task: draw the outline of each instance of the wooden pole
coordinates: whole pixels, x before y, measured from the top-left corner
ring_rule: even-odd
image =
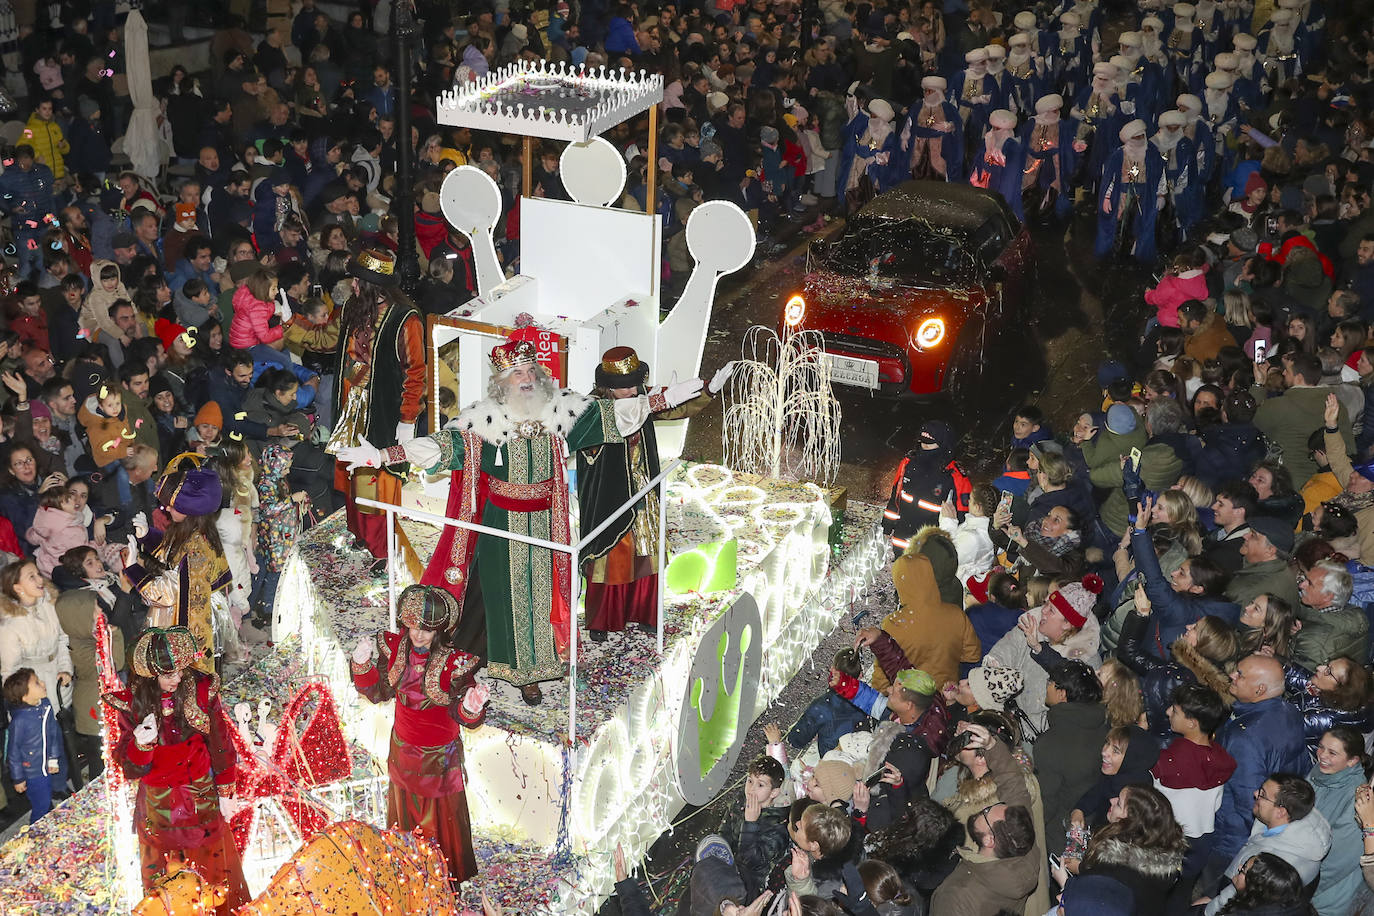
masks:
[[[532,197],[532,178],[533,174],[532,161],[534,150],[534,142],[532,137],[527,136],[523,138],[523,165],[521,197]]]
[[[647,177],[646,212],[653,215],[656,211],[657,161],[657,135],[658,105],[654,104],[649,107],[649,142],[648,146],[649,158]]]

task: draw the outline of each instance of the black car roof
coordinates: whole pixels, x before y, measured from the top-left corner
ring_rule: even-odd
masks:
[[[900,220],[916,217],[965,235],[971,234],[991,220],[1001,222],[1007,237],[1014,235],[1017,222],[999,195],[970,185],[935,181],[911,180],[879,195],[860,210],[858,215],[861,219]]]

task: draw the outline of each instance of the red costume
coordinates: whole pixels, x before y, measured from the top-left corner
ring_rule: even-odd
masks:
[[[220,811],[220,794],[230,795],[236,779],[236,753],[226,730],[229,726],[220,701],[217,677],[186,668],[182,679],[194,679],[193,687],[162,694],[156,743],[143,747],[134,736],[137,724],[132,689],[106,695],[105,700],[117,713],[120,737],[112,752],[127,777],[138,782],[133,816],[140,847],[142,884],[146,892],[154,890],[154,879],[166,873],[168,861],[180,858],[208,882],[227,886],[226,899],[215,912],[227,916],[251,900],[231,832]]]
[[[475,656],[437,644],[426,651],[414,646],[406,633],[382,632],[376,638],[381,660],[351,661],[354,684],[373,703],[396,697],[395,715],[388,757],[389,778],[388,824],[407,830],[418,828],[441,848],[455,884],[477,874],[466,801],[460,723],[471,727],[480,723],[483,714],[480,703],[475,714],[462,703],[467,691],[475,685],[474,675],[481,661]],[[405,606],[419,593],[427,603],[441,603],[450,608],[456,603],[444,590],[425,586],[411,586],[401,595],[402,620],[408,626],[418,626]],[[433,621],[421,621],[428,630]]]

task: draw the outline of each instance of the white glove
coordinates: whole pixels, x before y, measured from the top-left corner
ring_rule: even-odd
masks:
[[[365,637],[359,641],[353,652],[352,657],[353,661],[359,665],[366,664],[374,658],[376,650],[375,645],[375,640],[369,637]]]
[[[244,800],[222,796],[219,799],[219,806],[223,819],[227,822],[231,820],[233,816],[243,809],[248,803]]]
[[[155,715],[150,713],[134,728],[134,738],[138,745],[145,748],[156,744],[158,733],[157,723]]]
[[[411,423],[399,422],[396,427],[395,434],[397,443],[403,443],[415,438],[415,423]]]
[[[713,395],[719,393],[731,377],[735,369],[736,365],[735,361],[728,362],[714,374],[707,388],[708,392]]]
[[[345,463],[347,471],[351,473],[359,468],[379,468],[382,462],[381,450],[368,443],[363,443],[357,446],[341,448],[337,456],[339,460]]]
[[[127,539],[127,555],[124,561],[126,567],[137,562],[139,555],[139,549],[137,540],[134,535],[129,535]]]
[[[140,510],[132,519],[136,536],[140,539],[144,537],[148,534],[149,528],[148,520],[146,514]]]
[[[667,387],[664,392],[664,397],[668,407],[678,406],[690,400],[700,394],[703,388],[703,381],[699,378],[695,378],[673,384]]]
[[[479,682],[467,690],[462,701],[462,709],[470,717],[476,717],[488,702],[489,698],[489,689],[486,685]]]

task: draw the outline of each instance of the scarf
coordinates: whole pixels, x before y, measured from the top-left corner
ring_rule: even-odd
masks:
[[[1159,151],[1159,152],[1167,157],[1175,148],[1182,137],[1182,130],[1172,131],[1162,128],[1154,135],[1151,141]]]
[[[1042,534],[1037,526],[1032,526],[1024,532],[1027,539],[1046,549],[1053,555],[1057,557],[1062,557],[1079,546],[1081,542],[1081,533],[1071,530],[1055,538],[1048,538]]]
[[[1252,51],[1243,51],[1237,50],[1233,52],[1238,61],[1236,73],[1242,75],[1241,78],[1251,78],[1256,60]]]
[[[1229,103],[1229,90],[1217,90],[1209,88],[1205,90],[1205,97],[1204,101],[1209,114],[1209,118],[1214,124],[1219,123],[1225,118]]]
[[[1293,53],[1295,32],[1293,26],[1289,25],[1273,25],[1270,31],[1270,38],[1267,50],[1270,56],[1287,55]]]
[[[1338,505],[1352,513],[1357,513],[1374,505],[1374,491],[1357,494],[1352,493],[1347,490],[1330,499],[1332,503]]]
[[[1047,127],[1052,127],[1060,122],[1060,112],[1052,110],[1047,112],[1036,114],[1034,119],[1037,124]]]
[[[1019,79],[1026,79],[1032,75],[1032,58],[1028,49],[1019,45],[1013,47],[1010,51],[1006,63],[1006,69],[1015,77]]]
[[[1006,63],[1005,59],[990,58],[987,64],[987,74],[995,77],[1003,72]]]
[[[985,156],[990,157],[999,164],[1005,164],[1005,157],[1001,150],[1004,144],[1013,134],[1013,129],[989,129],[985,136]]]

